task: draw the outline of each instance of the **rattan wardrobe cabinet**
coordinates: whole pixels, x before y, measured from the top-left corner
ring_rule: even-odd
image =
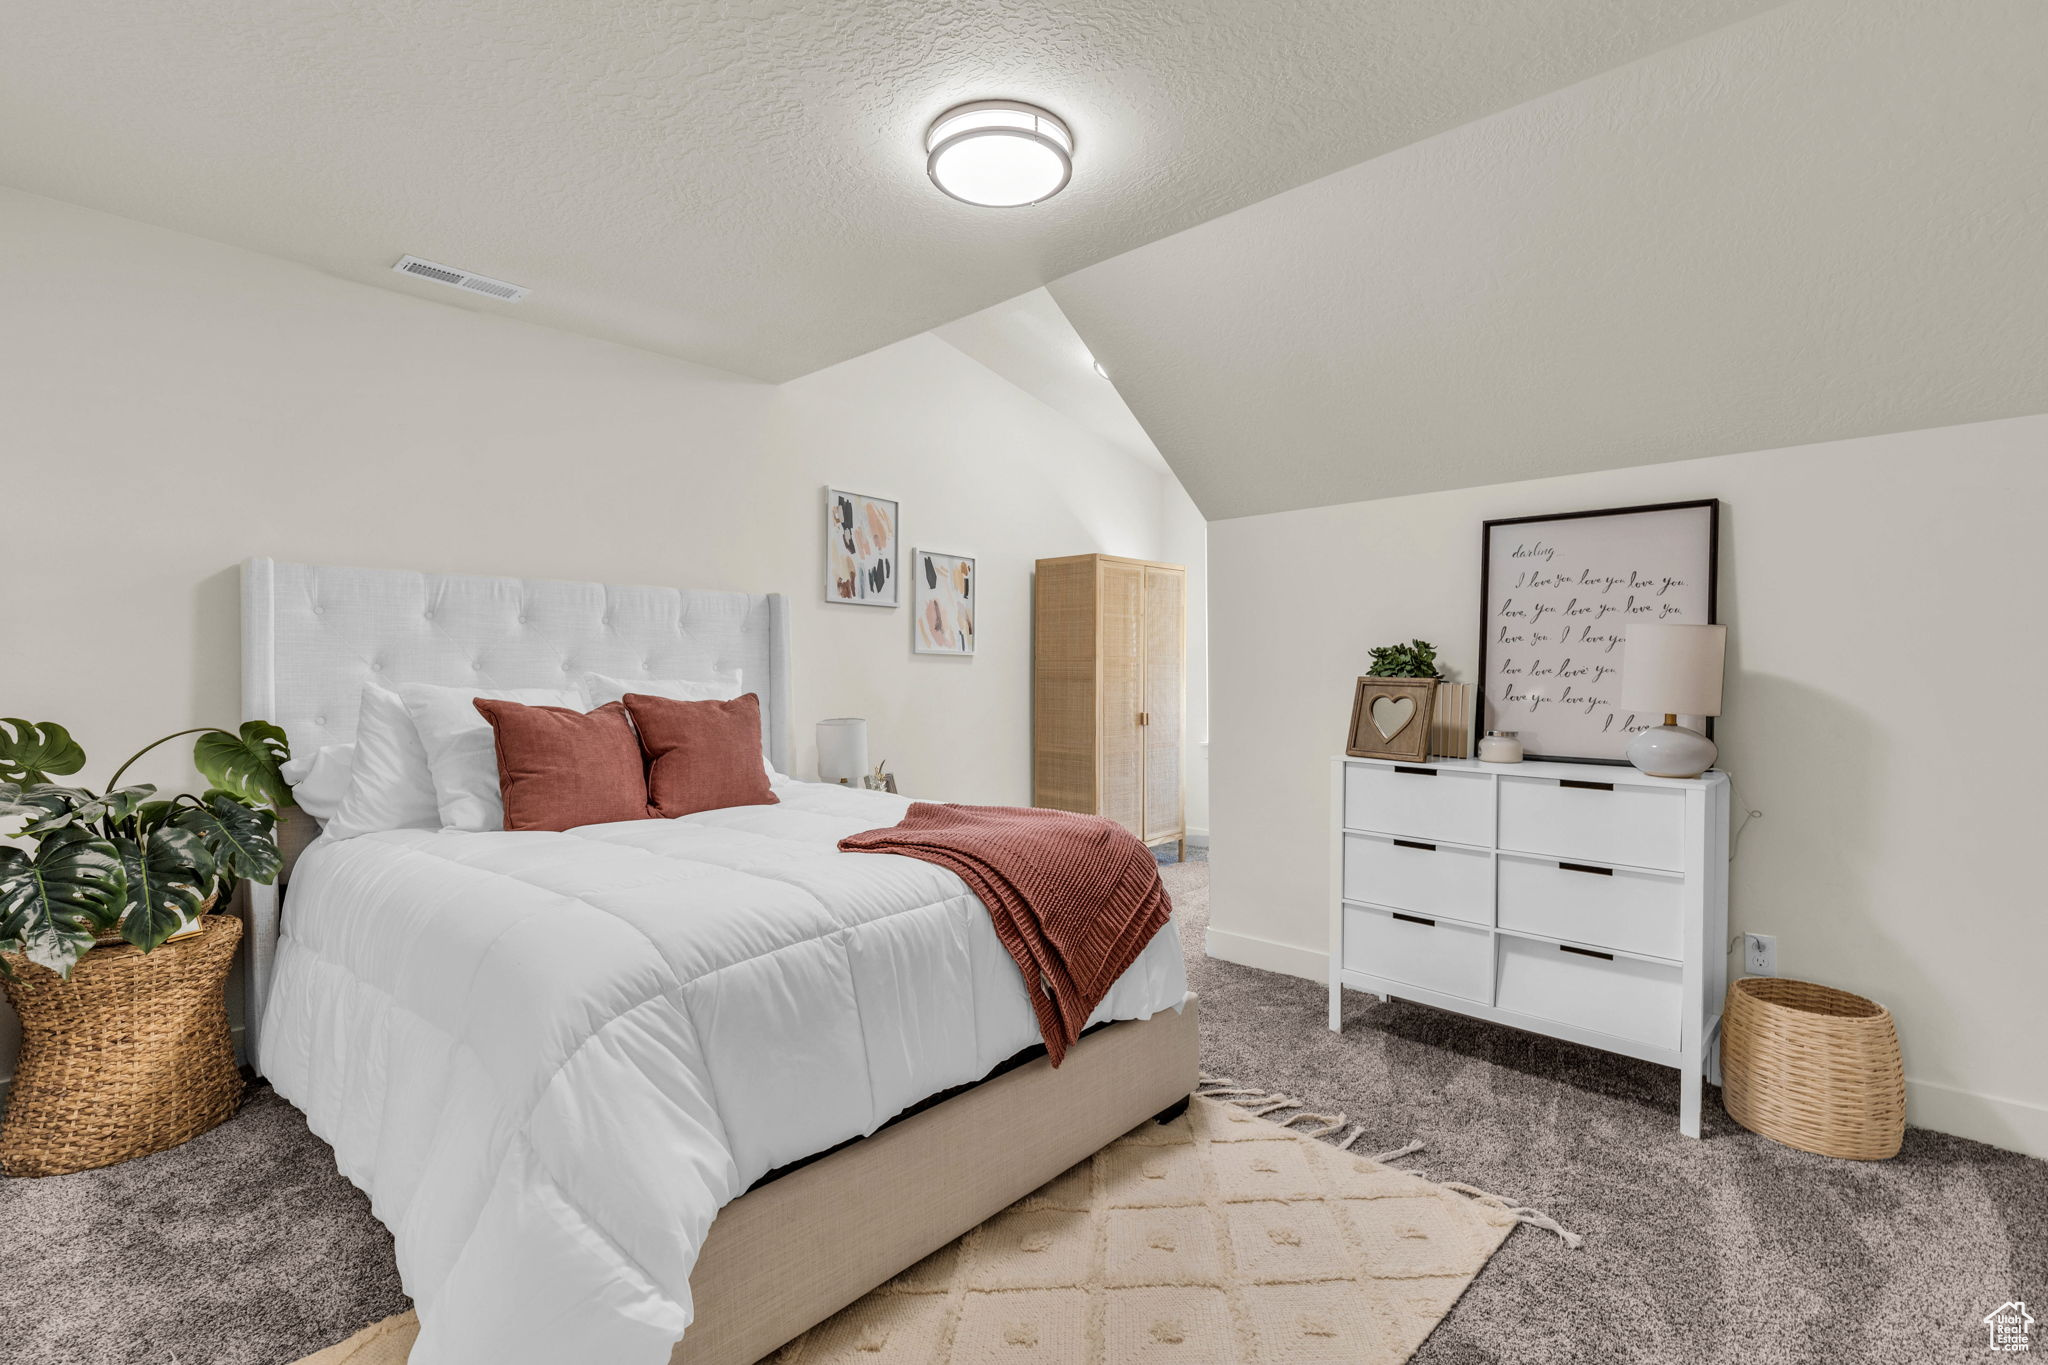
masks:
[[[1185,570],[1183,566],[1093,554],[1039,560],[1036,565],[1034,684],[1034,805],[1112,817],[1150,846],[1173,842],[1184,856]]]

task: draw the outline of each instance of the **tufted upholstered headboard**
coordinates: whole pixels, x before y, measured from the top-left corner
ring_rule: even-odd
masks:
[[[789,623],[786,599],[778,594],[754,594],[306,565],[253,557],[242,566],[243,715],[280,724],[298,756],[353,739],[362,684],[430,683],[488,688],[561,687],[592,671],[622,678],[677,678],[737,670],[762,703],[765,753],[785,773],[791,765]],[[250,896],[247,1037],[253,1058],[280,923],[277,888],[258,888]]]

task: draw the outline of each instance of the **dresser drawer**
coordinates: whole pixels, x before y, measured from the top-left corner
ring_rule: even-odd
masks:
[[[1677,960],[1682,958],[1682,879],[1585,864],[1502,855],[1498,861],[1497,921],[1501,926],[1579,943]]]
[[[1343,966],[1350,970],[1486,1004],[1491,996],[1491,951],[1488,932],[1444,919],[1429,922],[1429,918],[1370,908],[1347,906],[1344,911]]]
[[[1488,774],[1418,767],[1353,764],[1346,767],[1344,824],[1347,828],[1370,830],[1411,838],[1488,846],[1493,839],[1492,779]]]
[[[1566,781],[1504,776],[1500,779],[1499,835],[1501,848],[1561,858],[1675,870],[1684,869],[1682,835],[1686,801],[1682,791],[1600,782],[1593,769],[1587,779]]]
[[[1680,1041],[1681,995],[1680,968],[1617,956],[1609,959],[1553,944],[1500,935],[1498,940],[1497,1008],[1658,1047],[1676,1049]]]
[[[1484,924],[1492,923],[1492,859],[1486,852],[1449,845],[1349,833],[1345,835],[1343,897],[1414,912]]]

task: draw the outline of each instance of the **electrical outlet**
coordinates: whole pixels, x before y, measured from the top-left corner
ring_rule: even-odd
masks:
[[[1777,972],[1775,936],[1747,932],[1744,936],[1744,964],[1746,973],[1755,976],[1775,976]]]

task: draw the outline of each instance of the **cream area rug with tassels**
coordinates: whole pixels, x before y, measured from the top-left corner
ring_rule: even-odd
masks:
[[[1061,1365],[1163,1362],[1258,1365],[1399,1365],[1416,1350],[1519,1221],[1536,1222],[1578,1243],[1547,1219],[1466,1186],[1441,1184],[1388,1163],[1420,1147],[1366,1158],[1249,1111],[1297,1105],[1208,1080],[1186,1115],[1166,1125],[1147,1123],[827,1320],[769,1358],[778,1365],[984,1365]],[[385,1320],[300,1362],[304,1365],[404,1365],[418,1326],[411,1313]],[[1322,1115],[1297,1114],[1287,1121],[1310,1120],[1334,1131]]]

